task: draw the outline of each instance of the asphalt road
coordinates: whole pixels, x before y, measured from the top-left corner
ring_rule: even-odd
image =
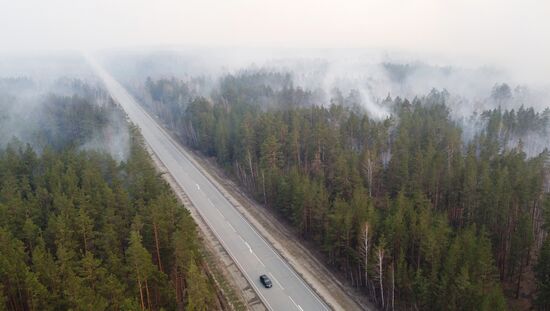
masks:
[[[304,281],[272,247],[201,172],[197,168],[189,159],[186,153],[159,125],[113,77],[91,59],[91,64],[113,98],[123,107],[131,121],[139,127],[146,142],[158,156],[177,183],[181,186],[206,222],[244,274],[269,310],[331,310]],[[273,282],[273,287],[268,289],[264,288],[259,279],[260,274],[267,274]]]

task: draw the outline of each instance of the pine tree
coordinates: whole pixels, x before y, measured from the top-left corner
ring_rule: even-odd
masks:
[[[209,310],[210,306],[210,302],[212,298],[211,293],[208,287],[209,286],[206,278],[201,272],[196,265],[194,261],[190,261],[187,271],[188,286],[187,291],[187,302],[186,309],[192,311],[205,311]]]
[[[130,237],[129,246],[126,252],[127,260],[137,285],[137,289],[139,293],[139,297],[141,304],[141,310],[150,309],[151,299],[150,290],[148,285],[148,281],[152,276],[155,269],[154,265],[153,265],[150,253],[143,247],[141,235],[136,231],[132,231]]]
[[[537,279],[537,290],[538,288],[537,296],[535,302],[537,306],[540,310],[550,310],[550,238],[547,238],[544,243],[541,249],[535,271]]]

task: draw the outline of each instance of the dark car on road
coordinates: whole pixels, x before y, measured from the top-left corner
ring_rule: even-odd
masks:
[[[270,279],[266,274],[260,276],[260,281],[266,288],[270,288],[272,287],[272,283]]]

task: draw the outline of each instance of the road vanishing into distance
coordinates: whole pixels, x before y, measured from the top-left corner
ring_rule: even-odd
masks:
[[[188,154],[166,132],[136,101],[117,81],[96,62],[88,57],[94,70],[104,83],[109,93],[123,108],[131,121],[139,127],[145,140],[165,166],[174,179],[185,192],[200,214],[249,281],[268,309],[285,311],[290,310],[308,311],[313,310],[331,310],[321,299],[257,231],[195,165],[190,159]],[[258,279],[261,274],[267,274],[272,280],[273,288],[265,289]]]

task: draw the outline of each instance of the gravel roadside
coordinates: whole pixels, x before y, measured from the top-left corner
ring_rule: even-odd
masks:
[[[314,246],[300,238],[294,230],[272,211],[266,208],[252,199],[218,167],[213,159],[207,159],[200,154],[183,145],[178,136],[169,130],[165,129],[178,143],[180,150],[186,154],[195,165],[258,231],[311,287],[321,297],[335,310],[377,310],[366,298],[354,288],[346,284],[338,273],[333,271],[317,258],[322,258],[321,254],[315,251]],[[201,230],[209,240],[209,244],[214,245],[217,254],[224,263],[224,269],[231,276],[233,285],[241,290],[243,299],[247,302],[247,307],[252,310],[265,310],[265,308],[240,271],[232,261],[229,255],[223,248],[192,205],[186,198],[185,193],[174,181],[170,174],[165,174],[169,182],[176,191],[179,197],[186,201]],[[166,172],[163,165],[153,153],[153,158],[162,171]],[[161,120],[156,119],[161,124]]]
[[[258,230],[304,279],[334,310],[377,310],[372,304],[355,289],[345,284],[323,263],[318,258],[322,255],[311,250],[313,246],[304,241],[289,225],[280,220],[278,216],[252,199],[245,193],[220,169],[212,159],[205,159],[201,155],[184,146],[183,148],[198,165],[199,169],[204,173],[241,213],[250,222],[255,226]]]
[[[199,237],[207,257],[207,264],[212,275],[218,287],[225,299],[227,304],[224,309],[238,311],[242,310],[261,311],[268,311],[263,303],[231,257],[200,215],[181,187],[177,183],[151,148],[147,144],[145,147],[150,155],[158,171],[162,176],[165,181],[169,184],[179,200],[189,211],[195,222],[199,230]]]

